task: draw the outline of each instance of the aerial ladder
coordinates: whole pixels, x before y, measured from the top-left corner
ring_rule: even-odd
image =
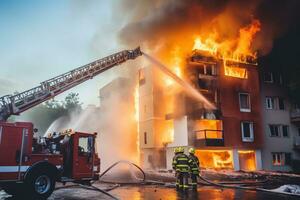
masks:
[[[40,83],[40,85],[26,91],[12,95],[7,95],[0,98],[0,121],[5,121],[12,115],[18,115],[23,112],[64,92],[92,78],[105,71],[130,59],[134,59],[142,54],[139,47],[133,50],[125,50],[95,61],[85,65],[72,70],[68,72],[55,77]]]
[[[47,199],[54,190],[56,182],[66,183],[71,182],[90,185],[92,181],[99,179],[100,167],[100,159],[96,149],[96,139],[97,133],[86,133],[74,131],[71,129],[61,132],[55,132],[43,137],[33,137],[36,130],[31,122],[5,122],[11,115],[17,115],[70,89],[96,76],[105,71],[130,59],[134,59],[143,54],[139,47],[133,50],[126,50],[95,61],[40,83],[40,85],[24,92],[13,95],[4,96],[0,98],[0,187],[7,193],[16,196],[20,196],[25,199]]]

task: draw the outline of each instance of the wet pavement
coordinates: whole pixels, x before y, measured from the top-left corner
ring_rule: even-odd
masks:
[[[168,188],[160,186],[122,186],[124,187],[119,187],[111,191],[110,193],[120,199],[125,200],[179,200],[183,199],[190,200],[202,199],[209,200],[235,200],[239,199],[248,200],[256,199],[261,200],[265,200],[269,199],[274,200],[295,200],[300,198],[290,196],[260,192],[243,190],[233,189],[224,189],[208,186],[203,186],[199,187],[197,192],[190,191],[186,194],[184,194],[177,192],[172,188]],[[67,188],[65,189],[56,190],[49,198],[49,200],[80,200],[87,199],[91,200],[108,199],[113,199],[95,191],[86,190],[81,188]],[[7,195],[2,191],[0,191],[0,200],[13,200],[15,199]]]

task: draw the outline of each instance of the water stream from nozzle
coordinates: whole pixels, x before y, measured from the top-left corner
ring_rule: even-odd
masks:
[[[153,63],[155,67],[159,68],[162,72],[171,78],[176,82],[189,94],[203,103],[205,108],[211,110],[213,110],[217,108],[206,98],[199,92],[187,82],[182,79],[175,74],[170,70],[163,64],[151,56],[146,53],[142,52],[143,54],[149,61]]]

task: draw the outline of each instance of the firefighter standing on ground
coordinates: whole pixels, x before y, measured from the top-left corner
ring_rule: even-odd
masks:
[[[188,161],[190,169],[191,178],[192,182],[191,185],[193,189],[197,189],[197,178],[199,175],[200,170],[199,169],[199,160],[195,155],[195,150],[194,148],[190,148],[189,151],[189,157],[188,155],[189,160]]]
[[[172,165],[174,170],[176,171],[176,187],[177,191],[179,189],[186,191],[188,188],[188,182],[189,172],[190,170],[188,160],[189,160],[188,156],[184,154],[184,148],[182,147],[177,147],[179,148],[175,148],[175,156],[174,156]]]

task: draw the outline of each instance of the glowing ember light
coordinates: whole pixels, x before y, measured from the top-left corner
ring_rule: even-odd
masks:
[[[240,167],[242,170],[251,171],[255,171],[256,169],[256,168],[255,151],[251,150],[240,150],[239,152],[238,150],[239,157]]]
[[[233,169],[233,155],[232,151],[228,150],[196,150],[196,151],[195,155],[199,158],[200,162],[200,166],[204,168],[223,169]]]
[[[139,116],[140,118],[139,113],[140,115],[139,106],[139,86],[138,83],[135,89],[134,97],[135,113],[135,120],[137,124],[137,136],[136,140],[137,150],[137,159],[139,163],[140,150],[140,146],[139,129]]]
[[[199,139],[223,139],[222,128],[222,121],[220,120],[210,120],[204,119],[196,122],[195,127],[197,129],[196,132],[196,138]]]
[[[248,74],[246,69],[244,68],[238,67],[226,66],[224,63],[224,74],[227,76],[233,77],[237,78],[246,79],[248,78]]]
[[[194,42],[193,50],[201,50],[210,52],[212,54],[216,54],[216,53],[218,49],[218,44],[211,38],[206,39],[203,43],[200,37],[197,37]]]

